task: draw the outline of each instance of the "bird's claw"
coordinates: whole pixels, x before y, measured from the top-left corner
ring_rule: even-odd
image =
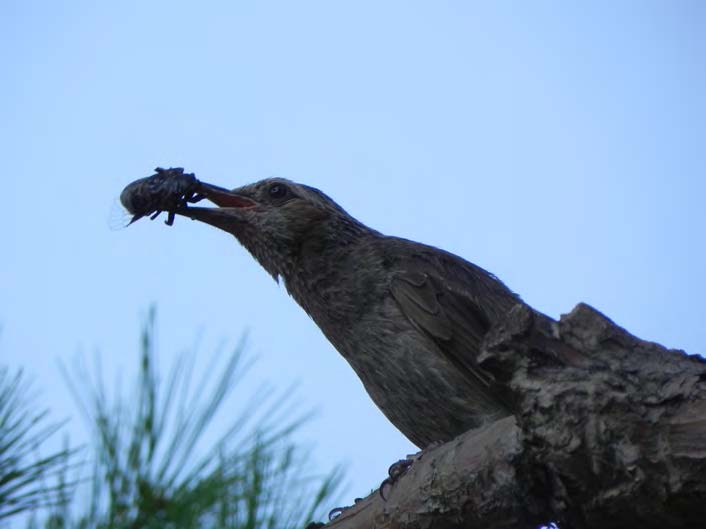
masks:
[[[331,521],[339,517],[345,511],[353,507],[361,501],[362,501],[362,498],[354,498],[354,505],[342,507],[337,507],[331,510],[328,515],[329,521]]]
[[[415,460],[407,458],[399,460],[391,465],[388,470],[388,477],[380,484],[379,493],[383,501],[387,501],[384,491],[386,486],[390,487],[396,483],[400,477],[406,473],[412,465]]]
[[[329,521],[331,521],[335,519],[341,515],[345,510],[349,508],[350,507],[336,507],[330,511],[328,515]]]

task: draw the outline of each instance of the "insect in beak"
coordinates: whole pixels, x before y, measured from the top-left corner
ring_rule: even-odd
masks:
[[[172,226],[177,213],[188,216],[189,205],[200,201],[206,198],[221,208],[247,208],[254,207],[257,203],[251,199],[231,192],[224,188],[202,182],[195,178],[194,174],[184,172],[183,168],[156,168],[154,175],[136,180],[125,187],[120,196],[120,200],[124,208],[132,215],[131,224],[145,216],[149,216],[152,221],[164,211],[168,214],[165,224]]]

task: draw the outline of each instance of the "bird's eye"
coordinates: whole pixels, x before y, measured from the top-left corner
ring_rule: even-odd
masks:
[[[274,184],[270,186],[268,192],[271,198],[281,198],[287,195],[287,187],[281,184]]]

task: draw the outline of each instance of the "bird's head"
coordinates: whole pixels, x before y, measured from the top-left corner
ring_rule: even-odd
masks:
[[[347,214],[339,205],[318,189],[281,178],[270,178],[229,191],[203,183],[199,192],[219,207],[212,208],[189,207],[176,211],[181,215],[210,224],[234,235],[239,241],[276,280],[280,276],[288,277],[303,252],[322,250],[321,246],[343,241],[365,227]],[[335,238],[344,238],[338,242]]]

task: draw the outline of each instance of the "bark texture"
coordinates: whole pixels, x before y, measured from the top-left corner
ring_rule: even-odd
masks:
[[[498,388],[512,405],[515,415],[466,433],[445,444],[423,451],[409,472],[386,491],[387,502],[376,492],[346,511],[329,525],[336,528],[481,528],[525,529],[555,520],[563,528],[706,528],[706,363],[704,359],[638,339],[589,306],[582,304],[556,322],[519,304],[501,325],[496,326],[486,339],[478,358],[479,365],[494,377]]]

